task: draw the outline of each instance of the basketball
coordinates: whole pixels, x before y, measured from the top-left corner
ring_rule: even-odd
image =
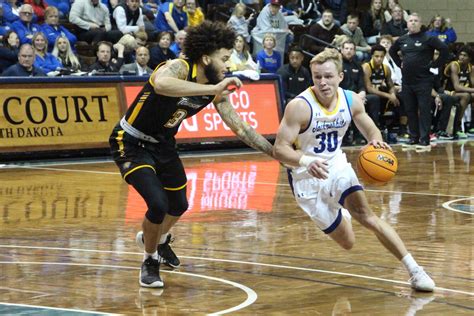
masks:
[[[358,158],[357,165],[358,174],[365,182],[379,184],[383,184],[391,180],[397,171],[398,165],[397,159],[392,151],[382,148],[377,148],[371,145],[365,148],[360,154]]]

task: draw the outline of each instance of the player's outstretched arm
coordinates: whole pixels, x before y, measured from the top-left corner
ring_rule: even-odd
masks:
[[[206,95],[226,95],[232,92],[233,89],[241,87],[242,83],[239,78],[235,77],[226,78],[217,84],[214,85],[197,83],[186,80],[189,72],[188,65],[183,59],[175,59],[169,61],[153,73],[151,79],[154,87],[154,91],[159,94],[171,97],[193,96]]]
[[[236,112],[230,103],[227,97],[223,97],[223,98],[215,103],[216,109],[224,121],[235,134],[245,143],[249,146],[255,149],[265,153],[273,158],[273,148],[272,144],[245,122],[244,122]]]
[[[384,148],[390,149],[390,146],[384,142],[380,131],[373,121],[365,111],[365,108],[363,102],[359,96],[353,93],[353,102],[351,106],[352,116],[354,122],[356,126],[368,142],[368,145],[380,146]]]

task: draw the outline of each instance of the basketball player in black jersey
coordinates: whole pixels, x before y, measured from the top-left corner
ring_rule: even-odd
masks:
[[[385,48],[378,44],[372,47],[371,52],[371,60],[368,62],[363,64],[362,67],[364,74],[364,80],[367,96],[366,111],[380,130],[384,128],[379,116],[385,112],[385,106],[387,102],[394,106],[393,110],[399,112],[398,108],[400,105],[392,79],[391,71],[389,67],[383,63],[386,53]]]
[[[184,45],[186,59],[175,59],[157,67],[125,115],[114,129],[110,139],[111,151],[124,179],[135,188],[144,199],[148,208],[143,223],[143,233],[137,233],[137,243],[143,247],[145,252],[139,279],[140,285],[146,287],[163,287],[163,282],[159,275],[160,261],[174,268],[180,265],[179,260],[169,246],[170,239],[169,230],[189,207],[186,195],[186,175],[181,161],[177,153],[175,136],[181,123],[184,119],[197,113],[212,102],[224,121],[240,139],[250,146],[272,156],[272,146],[268,141],[240,119],[226,96],[243,84],[237,77],[224,78],[236,36],[234,32],[223,24],[206,21],[199,26],[189,29]]]

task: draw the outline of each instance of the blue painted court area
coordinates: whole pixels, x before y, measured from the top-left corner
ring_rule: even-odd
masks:
[[[114,315],[112,314],[102,313],[98,312],[84,311],[71,309],[67,309],[48,307],[29,305],[18,304],[0,303],[0,315],[49,315],[47,316],[56,315],[70,316],[97,315]]]
[[[450,206],[456,209],[467,213],[471,213],[474,214],[474,206],[473,206],[470,204],[461,204],[455,203]]]

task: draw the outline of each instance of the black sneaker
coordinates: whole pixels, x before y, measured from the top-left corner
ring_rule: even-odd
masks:
[[[439,131],[437,134],[438,139],[443,140],[453,140],[454,137],[448,134],[447,132],[443,131]]]
[[[180,261],[170,246],[170,245],[174,240],[171,235],[169,233],[165,243],[158,246],[158,253],[161,258],[161,262],[168,266],[172,268],[178,268],[180,265]]]
[[[415,147],[418,143],[419,145],[419,141],[416,139],[411,138],[411,139],[407,141],[409,142],[407,142],[403,144],[402,143],[402,147]]]
[[[153,259],[152,257],[148,257],[142,264],[139,277],[139,281],[140,285],[144,287],[157,288],[162,288],[164,285],[159,273],[160,264],[159,260]]]

